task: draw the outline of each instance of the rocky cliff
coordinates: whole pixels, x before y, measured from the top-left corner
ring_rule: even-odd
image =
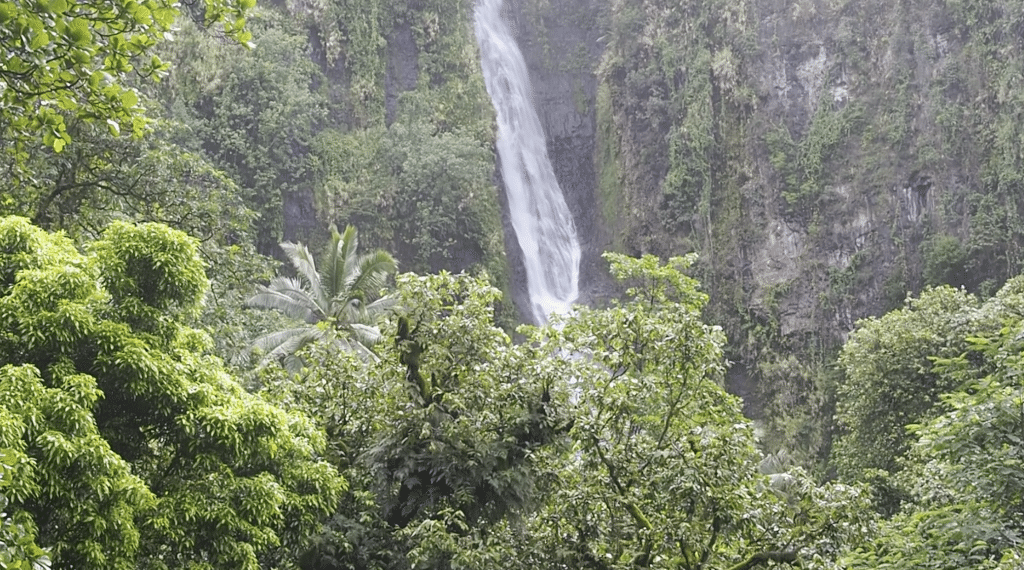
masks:
[[[821,457],[830,442],[831,393],[838,378],[831,365],[833,354],[857,319],[900,305],[907,292],[946,282],[986,295],[1020,268],[1021,222],[1024,1],[910,0],[893,3],[870,0],[710,0],[682,3],[665,0],[519,0],[512,4],[560,180],[574,206],[586,247],[590,297],[604,287],[596,254],[608,248],[667,256],[695,250],[702,255],[701,276],[713,300],[709,317],[725,326],[732,342],[732,388],[748,397],[748,414],[767,419],[769,443]]]

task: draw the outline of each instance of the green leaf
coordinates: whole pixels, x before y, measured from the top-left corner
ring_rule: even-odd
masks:
[[[133,19],[140,24],[146,25],[147,24],[151,24],[153,20],[151,11],[147,8],[141,5],[133,12]]]
[[[3,2],[5,3],[0,3],[0,23],[6,23],[15,18],[17,14],[18,10],[16,5],[8,2]]]
[[[138,104],[138,97],[133,90],[126,90],[121,93],[120,97],[121,101],[124,106],[129,108],[134,107]]]
[[[31,49],[35,50],[43,47],[49,44],[51,40],[49,34],[44,31],[40,31],[33,37],[30,43]]]
[[[90,46],[92,39],[92,35],[87,22],[84,18],[75,18],[68,27],[67,35],[70,40],[76,45],[83,47]]]

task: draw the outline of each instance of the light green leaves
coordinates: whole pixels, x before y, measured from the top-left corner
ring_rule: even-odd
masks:
[[[4,138],[15,143],[9,151],[21,157],[18,147],[42,138],[42,143],[59,153],[70,141],[64,121],[68,115],[87,121],[113,121],[139,135],[144,128],[145,112],[134,92],[125,85],[126,75],[133,70],[132,60],[148,54],[165,36],[179,13],[178,5],[161,0],[132,0],[114,3],[107,0],[90,0],[75,2],[73,11],[68,0],[43,0],[32,3],[0,2],[0,80],[5,86],[0,96],[0,117],[5,125]],[[229,0],[216,0],[206,3],[209,14],[230,23],[227,33],[241,42],[248,42],[251,37],[244,29],[244,13],[248,8]],[[96,72],[106,72],[114,81],[103,86],[80,80]],[[141,71],[146,74],[161,74],[167,67],[155,64]],[[51,108],[57,104],[64,113],[54,114]]]
[[[881,523],[878,535],[848,552],[843,566],[851,569],[886,568],[899,569],[1012,568],[1019,566],[1024,537],[1021,515],[1024,510],[1024,388],[1021,383],[1021,307],[1024,302],[1018,277],[980,306],[963,300],[963,294],[947,288],[929,291],[903,309],[863,323],[843,352],[843,363],[857,373],[856,380],[878,386],[881,381],[890,385],[881,403],[869,398],[863,387],[841,394],[848,399],[840,408],[844,418],[877,418],[874,425],[849,422],[850,432],[843,436],[840,458],[850,462],[849,450],[867,440],[861,430],[874,430],[885,421],[896,421],[906,431],[900,441],[905,456],[897,464],[900,472],[881,478],[880,490],[896,489],[905,501],[897,515]],[[902,414],[893,414],[891,406],[903,406]],[[874,369],[877,379],[862,375]],[[927,399],[912,399],[921,392]],[[879,337],[865,345],[870,335]]]
[[[194,315],[199,309],[208,284],[195,240],[179,231],[154,223],[134,225],[116,221],[105,230],[104,239],[93,244],[96,260],[105,277],[106,286],[116,302],[124,302],[134,298],[159,311],[175,310],[185,315]]]
[[[43,30],[39,30],[33,36],[29,44],[31,49],[35,50],[45,46],[49,44],[51,40],[49,35]]]
[[[2,482],[12,470],[16,475],[2,492],[12,500],[18,520],[38,522],[39,542],[51,546],[58,567],[127,570],[166,568],[164,560],[256,570],[260,558],[287,556],[280,549],[296,548],[337,502],[346,482],[319,456],[325,451],[325,439],[305,416],[283,410],[243,391],[208,352],[211,342],[205,334],[185,327],[180,320],[196,309],[208,284],[193,239],[159,224],[114,224],[82,255],[66,237],[47,234],[22,218],[0,218],[0,337],[0,375],[0,449],[12,449],[15,461],[5,461]]]
[[[18,9],[14,3],[4,2],[0,4],[0,23],[8,23],[16,17]]]

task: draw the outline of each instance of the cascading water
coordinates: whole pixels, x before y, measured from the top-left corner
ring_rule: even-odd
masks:
[[[496,111],[498,125],[497,144],[503,178],[506,189],[512,225],[523,253],[528,285],[528,292],[534,316],[538,322],[545,323],[552,313],[566,313],[578,295],[578,283],[581,252],[572,216],[557,181],[548,156],[544,131],[532,103],[531,88],[525,61],[508,26],[501,17],[502,0],[478,0],[475,12],[475,28],[486,86]]]

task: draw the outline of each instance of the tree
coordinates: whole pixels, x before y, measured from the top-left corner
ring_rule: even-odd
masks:
[[[285,15],[274,9],[255,10],[245,25],[259,38],[255,49],[242,50],[186,21],[176,33],[175,41],[166,43],[161,51],[176,66],[154,92],[169,118],[188,126],[188,147],[198,150],[238,185],[238,195],[257,215],[252,223],[257,250],[269,256],[280,243],[318,228],[311,213],[301,216],[309,221],[301,228],[285,227],[284,205],[309,200],[315,186],[310,167],[316,161],[309,149],[315,133],[343,115],[329,112],[326,86],[330,84],[312,55],[307,31],[301,24],[301,16]],[[323,216],[324,221],[338,218]]]
[[[944,410],[938,406],[943,394],[956,391],[997,371],[1000,365],[990,352],[971,349],[971,339],[997,337],[1005,327],[1024,318],[1024,276],[1010,280],[992,297],[981,303],[972,295],[947,287],[928,289],[918,299],[908,299],[904,307],[880,317],[860,321],[841,352],[839,362],[844,369],[846,380],[839,385],[836,418],[840,429],[832,459],[841,477],[850,481],[870,482],[874,488],[877,509],[889,516],[898,512],[901,500],[913,500],[913,487],[892,476],[908,465],[907,455],[917,439],[906,427],[929,422]],[[955,367],[936,364],[949,362],[963,354],[969,355]]]
[[[708,297],[699,291],[697,282],[683,273],[696,258],[692,255],[662,263],[652,255],[637,259],[606,253],[614,276],[630,285],[625,300],[606,309],[579,308],[558,328],[538,331],[530,340],[543,344],[548,354],[574,355],[575,369],[562,397],[575,402],[569,452],[553,457],[555,477],[544,507],[531,516],[526,534],[534,538],[513,548],[520,568],[543,565],[570,568],[615,569],[623,568],[746,569],[765,564],[809,564],[834,557],[843,545],[866,532],[865,503],[858,489],[842,485],[817,486],[798,470],[769,478],[758,470],[762,459],[755,449],[752,426],[741,415],[738,400],[722,389],[724,336],[719,328],[703,323],[700,312]]]
[[[307,553],[305,568],[409,568],[410,557],[424,556],[419,567],[446,568],[451,553],[430,551],[423,536],[449,532],[458,537],[487,532],[505,519],[519,517],[542,497],[544,479],[536,463],[536,453],[563,437],[568,426],[549,390],[569,372],[570,362],[551,359],[536,346],[516,343],[494,323],[494,306],[501,294],[482,278],[443,273],[436,275],[399,274],[395,294],[398,307],[383,325],[392,341],[379,344],[379,360],[364,361],[347,352],[333,351],[327,343],[310,345],[303,356],[316,363],[298,380],[278,369],[267,369],[265,386],[270,393],[320,419],[328,430],[334,459],[353,485],[313,550]]]
[[[281,276],[273,278],[268,286],[258,285],[258,292],[247,301],[248,306],[276,310],[304,323],[300,326],[269,333],[255,340],[254,347],[264,352],[261,365],[283,358],[286,366],[292,369],[301,368],[302,361],[295,356],[296,352],[308,344],[326,338],[339,347],[372,357],[371,347],[381,338],[375,322],[393,303],[391,298],[380,294],[388,278],[396,269],[396,263],[388,253],[379,250],[363,255],[357,254],[358,238],[356,227],[348,226],[343,235],[331,227],[331,238],[322,260],[322,269],[318,271],[312,256],[304,244],[285,242],[280,244],[299,277],[294,278]]]
[[[1024,564],[1024,433],[1024,385],[1021,381],[1024,323],[1019,312],[993,337],[972,337],[968,353],[939,361],[940,373],[953,378],[976,377],[974,357],[980,354],[993,366],[989,374],[965,382],[952,392],[942,395],[937,414],[920,424],[909,426],[914,442],[907,457],[907,467],[896,479],[912,499],[899,514],[884,523],[877,537],[853,549],[843,562],[845,569],[875,568],[952,570],[958,568],[1015,569]]]
[[[327,131],[318,136],[314,147],[321,184],[319,194],[321,210],[367,229],[370,241],[394,251],[404,265],[417,272],[445,270],[457,272],[485,266],[492,276],[500,279],[505,270],[500,218],[492,181],[494,158],[489,141],[484,143],[463,132],[444,132],[427,122],[429,107],[418,114],[411,114],[387,128],[368,129],[343,135]]]
[[[134,0],[116,3],[105,0],[68,1],[58,0],[41,3],[9,2],[0,3],[0,114],[3,139],[14,145],[5,148],[20,157],[25,145],[41,136],[43,143],[58,153],[72,140],[65,126],[65,116],[103,123],[115,134],[125,130],[140,136],[145,126],[145,115],[138,93],[128,85],[132,71],[144,76],[156,76],[168,67],[155,55],[147,59],[155,45],[167,38],[180,11],[179,4],[163,0]],[[252,38],[244,29],[244,13],[255,4],[254,0],[209,0],[189,7],[203,12],[198,16],[205,24],[223,23],[225,33],[244,44]]]
[[[378,360],[366,361],[323,344],[309,345],[303,356],[318,363],[298,377],[275,367],[263,371],[266,393],[321,420],[329,436],[332,456],[353,486],[303,560],[302,568],[380,568],[522,570],[537,568],[622,569],[747,569],[770,564],[823,568],[846,546],[868,534],[874,515],[861,488],[840,484],[817,485],[799,469],[770,468],[755,449],[752,428],[720,384],[724,367],[721,330],[700,321],[705,296],[683,271],[694,258],[676,258],[666,266],[650,255],[640,259],[611,255],[613,273],[633,285],[626,300],[604,309],[580,308],[555,326],[520,328],[526,342],[516,343],[493,322],[498,293],[481,277],[399,274],[395,293],[398,307],[382,325],[392,341],[379,344]]]
[[[198,314],[208,286],[194,239],[159,224],[114,223],[81,254],[67,237],[47,233],[20,217],[0,218],[0,359],[0,448],[14,449],[16,474],[7,492],[12,516],[35,526],[39,544],[51,550],[56,567],[145,569],[230,567],[251,570],[292,558],[338,500],[345,482],[320,456],[326,447],[323,436],[306,416],[284,410],[244,391],[210,352],[210,338],[183,323]]]
[[[39,548],[35,541],[35,533],[33,527],[26,528],[26,521],[17,521],[9,517],[6,511],[9,502],[6,495],[6,489],[11,486],[12,472],[17,465],[19,460],[14,451],[9,449],[0,449],[0,568],[12,568],[32,570],[50,570],[50,559],[43,550]]]
[[[719,386],[724,367],[721,331],[700,321],[700,308],[706,298],[681,271],[693,258],[675,259],[666,267],[650,256],[640,259],[611,256],[614,273],[634,285],[627,301],[602,310],[581,308],[557,327],[521,328],[527,342],[516,344],[492,322],[497,293],[480,280],[444,275],[398,276],[399,312],[388,319],[395,340],[381,345],[379,361],[363,363],[344,353],[332,358],[324,346],[313,346],[311,356],[320,364],[299,381],[283,378],[267,384],[326,423],[355,492],[344,502],[353,510],[336,514],[311,558],[331,567],[521,569],[751,568],[768,563],[818,565],[834,559],[843,546],[867,533],[873,515],[861,490],[842,484],[818,486],[799,470],[762,475],[750,425],[740,415],[738,402]]]
[[[954,388],[956,383],[934,371],[932,357],[948,358],[958,355],[966,348],[965,337],[971,329],[978,302],[973,295],[945,286],[925,291],[918,299],[908,299],[904,307],[880,317],[861,320],[842,349],[838,360],[846,374],[838,389],[836,418],[841,431],[833,449],[833,459],[841,475],[849,480],[862,480],[865,470],[873,469],[891,473],[899,470],[899,459],[905,455],[912,441],[903,427],[924,420],[941,394]]]

